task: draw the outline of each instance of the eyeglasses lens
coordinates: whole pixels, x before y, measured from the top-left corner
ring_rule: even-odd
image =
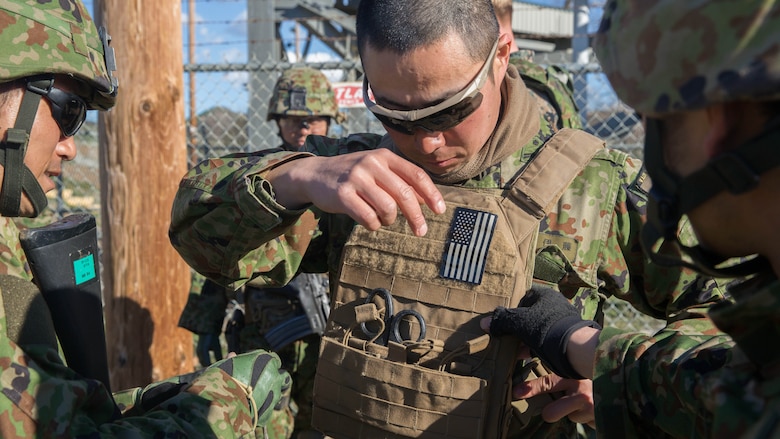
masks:
[[[476,95],[441,111],[421,119],[414,121],[406,121],[390,117],[375,113],[376,118],[390,128],[407,135],[413,134],[415,129],[419,128],[429,132],[444,131],[458,125],[475,111],[480,105],[483,97],[481,93],[477,93]]]
[[[52,105],[52,113],[60,128],[64,136],[69,137],[75,135],[82,125],[86,117],[87,108],[85,102],[79,97],[56,88],[52,87],[45,96]]]

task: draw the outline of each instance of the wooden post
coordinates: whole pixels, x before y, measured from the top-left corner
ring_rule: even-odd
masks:
[[[186,140],[183,93],[183,43],[181,27],[181,0],[96,0],[94,13],[97,23],[107,26],[116,54],[119,91],[116,107],[100,117],[102,254],[106,328],[110,371],[112,388],[118,390],[191,371],[193,348],[191,333],[176,326],[190,287],[190,270],[172,247],[167,236],[172,201],[179,181],[186,171]]]

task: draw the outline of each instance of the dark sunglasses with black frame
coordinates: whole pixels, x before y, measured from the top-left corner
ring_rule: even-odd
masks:
[[[40,95],[49,101],[53,117],[60,129],[63,137],[72,137],[77,133],[85,120],[87,112],[87,105],[83,99],[76,95],[54,87],[54,77],[33,77],[25,80],[26,84],[26,89],[31,92]]]
[[[472,82],[459,92],[443,101],[435,105],[420,109],[406,111],[389,109],[380,105],[374,100],[367,77],[364,74],[363,83],[363,89],[364,101],[368,109],[387,127],[404,134],[409,135],[413,134],[416,129],[421,129],[427,132],[435,132],[444,131],[458,125],[470,115],[480,106],[483,96],[480,91],[486,82],[498,45],[498,39],[484,64]]]

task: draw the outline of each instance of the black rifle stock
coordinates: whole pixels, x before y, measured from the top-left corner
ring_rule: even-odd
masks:
[[[68,366],[83,376],[101,381],[110,392],[100,279],[97,236],[95,218],[89,214],[74,214],[46,226],[27,229],[21,232],[20,239],[34,278],[50,311],[55,329]]]

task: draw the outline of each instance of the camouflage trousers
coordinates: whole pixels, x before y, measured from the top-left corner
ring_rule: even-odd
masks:
[[[322,435],[311,428],[314,380],[319,353],[320,335],[313,334],[299,339],[276,351],[284,367],[292,377],[291,399],[290,410],[294,416],[293,438],[322,438]],[[240,348],[242,352],[257,349],[272,350],[264,336],[265,332],[297,311],[287,299],[277,298],[264,298],[261,304],[246,295],[246,323],[240,334]],[[280,433],[288,429],[287,419],[280,413],[271,423],[270,429],[278,429]],[[268,436],[272,438],[280,438],[285,436]]]

